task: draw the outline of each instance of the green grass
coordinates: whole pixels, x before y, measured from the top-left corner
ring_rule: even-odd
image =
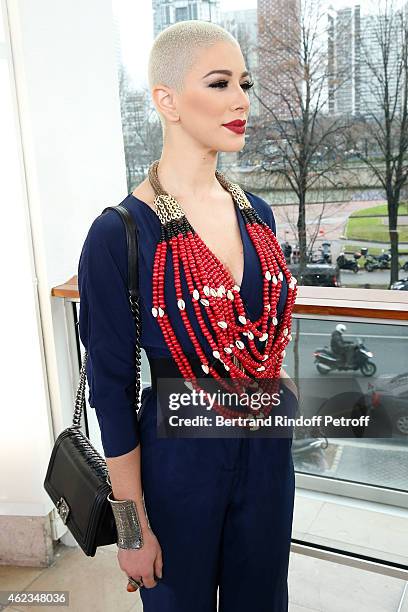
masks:
[[[345,232],[347,239],[385,242],[389,242],[389,233],[388,226],[382,223],[383,218],[379,217],[371,217],[353,218],[351,215],[348,220]],[[408,226],[404,225],[399,225],[398,228],[399,233],[398,237],[400,242],[408,242]]]
[[[362,246],[357,244],[351,244],[345,243],[342,248],[344,252],[351,253],[358,251],[362,248]],[[370,246],[366,248],[370,249],[369,250],[369,253],[373,255],[379,255],[383,252],[381,247],[374,247]]]
[[[356,211],[349,216],[351,217],[369,217],[372,215],[379,215],[388,216],[388,208],[386,203],[368,208]],[[399,207],[399,214],[408,214],[408,202],[400,202]]]

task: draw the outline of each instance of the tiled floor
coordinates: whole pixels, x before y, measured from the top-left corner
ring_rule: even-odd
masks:
[[[0,566],[0,590],[22,589],[33,590],[69,590],[69,612],[125,612],[129,611],[142,612],[143,609],[139,593],[127,593],[126,588],[127,581],[124,574],[117,564],[117,545],[99,548],[95,557],[91,558],[84,555],[81,549],[68,547],[61,544],[56,548],[57,554],[55,563],[48,568],[39,568]],[[400,603],[407,583],[400,580],[379,575],[293,553],[290,558],[289,581],[290,607],[289,612],[382,612],[408,612],[408,587],[405,591],[404,604]],[[6,610],[10,612],[33,610],[55,610],[57,606],[20,606],[7,606]],[[60,611],[65,607],[58,606]]]

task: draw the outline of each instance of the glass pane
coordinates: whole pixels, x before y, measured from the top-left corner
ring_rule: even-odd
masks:
[[[294,318],[292,332],[293,339],[287,349],[284,367],[297,382],[300,395],[298,418],[301,422],[295,427],[292,454],[297,480],[293,537],[312,543],[333,547],[341,551],[407,564],[408,537],[406,500],[404,495],[408,490],[408,325],[336,321],[320,319]],[[332,425],[320,428],[307,422],[314,416],[356,419],[354,423],[343,430]],[[343,340],[352,343],[336,354],[336,340],[331,343],[336,326],[342,323],[347,327],[340,331]],[[299,486],[300,475],[319,476],[319,480],[309,481],[304,489]],[[368,425],[361,420],[368,415],[371,419]]]

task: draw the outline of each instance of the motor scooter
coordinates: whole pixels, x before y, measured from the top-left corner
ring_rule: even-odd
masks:
[[[351,356],[344,365],[341,359],[332,352],[328,346],[316,349],[313,354],[315,358],[316,369],[320,374],[325,375],[334,370],[345,371],[354,370],[352,371],[360,370],[363,375],[367,377],[373,376],[377,370],[375,363],[371,360],[374,355],[372,352],[368,351],[364,344],[362,339],[358,338]]]
[[[364,264],[364,267],[367,272],[371,272],[378,269],[384,269],[389,270],[391,267],[391,256],[390,252],[385,252],[383,251],[380,255],[376,256],[369,254],[366,255],[366,260]]]
[[[361,257],[361,253],[357,252],[353,254],[354,261],[350,259],[346,258],[345,254],[341,253],[336,260],[339,269],[350,270],[357,274],[359,267],[356,261]]]

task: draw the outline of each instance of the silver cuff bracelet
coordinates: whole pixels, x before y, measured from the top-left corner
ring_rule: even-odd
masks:
[[[117,544],[119,548],[130,549],[140,549],[143,545],[143,541],[142,532],[135,502],[131,499],[123,500],[115,500],[111,498],[111,493],[107,497],[107,498],[111,504],[116,524],[118,536],[118,540]]]

